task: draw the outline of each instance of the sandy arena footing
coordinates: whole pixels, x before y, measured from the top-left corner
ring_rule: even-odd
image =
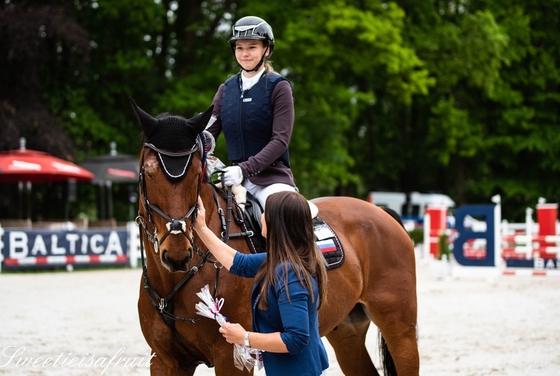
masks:
[[[141,334],[136,306],[141,276],[140,269],[95,270],[67,272],[0,273],[0,375],[149,375],[149,349]],[[500,274],[492,278],[469,276],[436,278],[429,263],[419,263],[418,270],[419,324],[418,329],[422,376],[524,376],[528,375],[551,376],[560,375],[560,278],[528,274],[506,275]],[[368,346],[375,362],[377,362],[376,329],[372,328],[368,340]],[[328,376],[342,376],[331,348],[327,345],[331,362]],[[195,376],[214,375],[213,370],[200,365]],[[264,371],[259,371],[256,375],[264,375]]]

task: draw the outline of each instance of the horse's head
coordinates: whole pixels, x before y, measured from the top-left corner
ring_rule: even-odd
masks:
[[[139,224],[143,226],[145,236],[154,246],[154,259],[158,256],[162,265],[171,272],[187,271],[193,255],[193,249],[199,251],[194,245],[192,225],[197,213],[197,202],[203,171],[204,148],[201,133],[207,124],[212,112],[212,107],[191,119],[165,114],[153,117],[138,107],[131,98],[132,106],[143,132],[143,149],[140,163],[139,194]]]

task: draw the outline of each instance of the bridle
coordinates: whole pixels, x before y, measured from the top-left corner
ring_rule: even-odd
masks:
[[[146,214],[146,219],[139,213],[135,220],[139,227],[140,243],[140,249],[142,264],[143,286],[146,290],[152,304],[162,317],[164,321],[172,330],[176,338],[186,350],[198,360],[190,364],[187,369],[196,364],[205,363],[209,368],[213,365],[199,356],[195,355],[186,345],[179,334],[175,326],[175,321],[189,322],[194,323],[201,318],[185,318],[174,315],[171,299],[200,269],[207,262],[213,263],[216,269],[216,276],[214,286],[214,298],[218,287],[219,275],[222,265],[216,260],[210,259],[211,253],[208,249],[205,253],[195,245],[194,238],[188,235],[186,228],[186,221],[192,217],[190,230],[192,234],[192,227],[197,215],[198,203],[196,202],[190,207],[185,215],[179,219],[172,218],[157,206],[151,203],[148,199],[145,176],[145,169],[142,156],[142,162],[138,183],[143,206]],[[157,254],[161,245],[169,235],[183,235],[189,242],[192,248],[201,258],[199,262],[190,269],[169,294],[165,297],[161,297],[149,280],[148,276],[142,232],[153,245],[154,250]],[[186,167],[188,171],[193,154],[198,151],[201,155],[201,161],[203,156],[203,147],[200,135],[190,150],[178,153],[170,152],[160,149],[149,143],[144,143],[143,148],[147,148],[170,157],[180,157],[189,156]],[[153,219],[156,213],[167,221],[166,226],[167,230],[160,239],[157,227]],[[202,182],[201,177],[197,181],[197,197],[199,196]],[[148,227],[153,228],[152,233]]]
[[[175,321],[195,323],[201,318],[187,318],[174,315],[172,297],[208,262],[214,264],[216,272],[215,276],[213,297],[216,298],[220,273],[222,266],[220,262],[214,258],[208,249],[205,253],[195,245],[194,238],[187,233],[187,219],[192,218],[189,232],[193,233],[192,228],[198,212],[198,200],[189,208],[184,216],[178,219],[174,219],[157,206],[149,201],[145,174],[144,157],[142,156],[138,185],[142,204],[146,215],[137,214],[136,221],[139,229],[140,241],[140,249],[142,264],[143,285],[153,306],[173,332],[175,337],[184,349],[196,359],[187,366],[186,370],[193,366],[203,363],[208,367],[214,366],[202,356],[194,353],[185,343],[175,327]],[[200,256],[200,261],[192,267],[166,297],[162,297],[150,282],[148,276],[148,269],[145,259],[144,240],[142,234],[153,245],[154,251],[158,254],[161,244],[171,235],[183,235],[189,242],[192,248]],[[226,201],[226,210],[221,207],[218,190],[214,184],[210,182],[221,225],[221,240],[226,244],[231,238],[246,237],[251,244],[252,231],[248,230],[243,220],[243,215],[238,206],[233,204],[231,187],[226,187],[222,196]],[[181,152],[169,152],[156,147],[150,143],[144,143],[143,148],[170,157],[189,157],[186,162],[185,171],[189,169],[194,153],[199,152],[203,163],[202,172],[197,181],[197,198],[200,194],[201,188],[205,173],[205,152],[202,137],[198,135],[197,140],[191,149]],[[155,214],[166,220],[166,230],[161,237],[154,221]],[[230,225],[235,219],[242,229],[240,233],[230,233]],[[223,171],[216,171],[222,174],[223,182]]]
[[[158,253],[160,245],[171,234],[183,234],[188,240],[193,248],[200,257],[204,257],[201,251],[194,243],[194,239],[187,234],[186,229],[186,222],[192,215],[191,228],[192,231],[192,224],[196,220],[198,205],[196,201],[181,219],[173,219],[157,206],[148,201],[145,177],[145,166],[142,164],[139,175],[139,190],[143,198],[142,202],[147,216],[147,222],[153,227],[153,234],[149,232],[144,218],[139,215],[136,220],[138,224],[142,226],[147,239],[154,245],[155,252]],[[174,153],[162,150],[149,143],[144,143],[144,148],[148,148],[158,153],[172,157],[189,156],[186,167],[187,171],[192,159],[192,154],[202,149],[199,135],[196,142],[190,150],[178,153]],[[158,237],[158,230],[153,220],[153,212],[157,213],[167,221],[166,226],[167,230],[161,238]],[[197,190],[197,198],[200,192],[201,179],[198,179]]]

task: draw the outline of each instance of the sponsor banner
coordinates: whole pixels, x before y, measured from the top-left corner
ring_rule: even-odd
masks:
[[[532,268],[536,270],[549,270],[560,269],[560,264],[559,260],[553,259],[533,258],[535,259],[505,259],[506,267],[511,268]]]
[[[51,230],[5,230],[3,236],[3,268],[19,268],[29,266],[64,265],[71,264],[75,265],[94,264],[128,264],[128,248],[127,244],[128,236],[127,230],[97,229],[93,230],[73,230],[69,231]]]

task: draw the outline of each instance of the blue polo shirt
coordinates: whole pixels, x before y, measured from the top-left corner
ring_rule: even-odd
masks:
[[[318,376],[329,366],[328,357],[319,333],[318,312],[317,313],[318,300],[312,301],[310,292],[300,283],[292,267],[288,268],[287,278],[289,299],[284,282],[285,278],[285,273],[281,265],[276,268],[280,283],[270,287],[267,293],[268,309],[264,310],[257,309],[259,291],[256,285],[253,286],[251,299],[252,309],[252,323],[254,331],[262,333],[281,332],[281,337],[289,352],[283,353],[263,352],[263,360],[267,376],[282,376],[286,375],[311,376]],[[265,260],[267,254],[247,254],[237,253],[232,266],[230,272],[241,277],[254,278],[259,268]],[[314,296],[318,297],[318,287],[315,279],[313,282]]]

